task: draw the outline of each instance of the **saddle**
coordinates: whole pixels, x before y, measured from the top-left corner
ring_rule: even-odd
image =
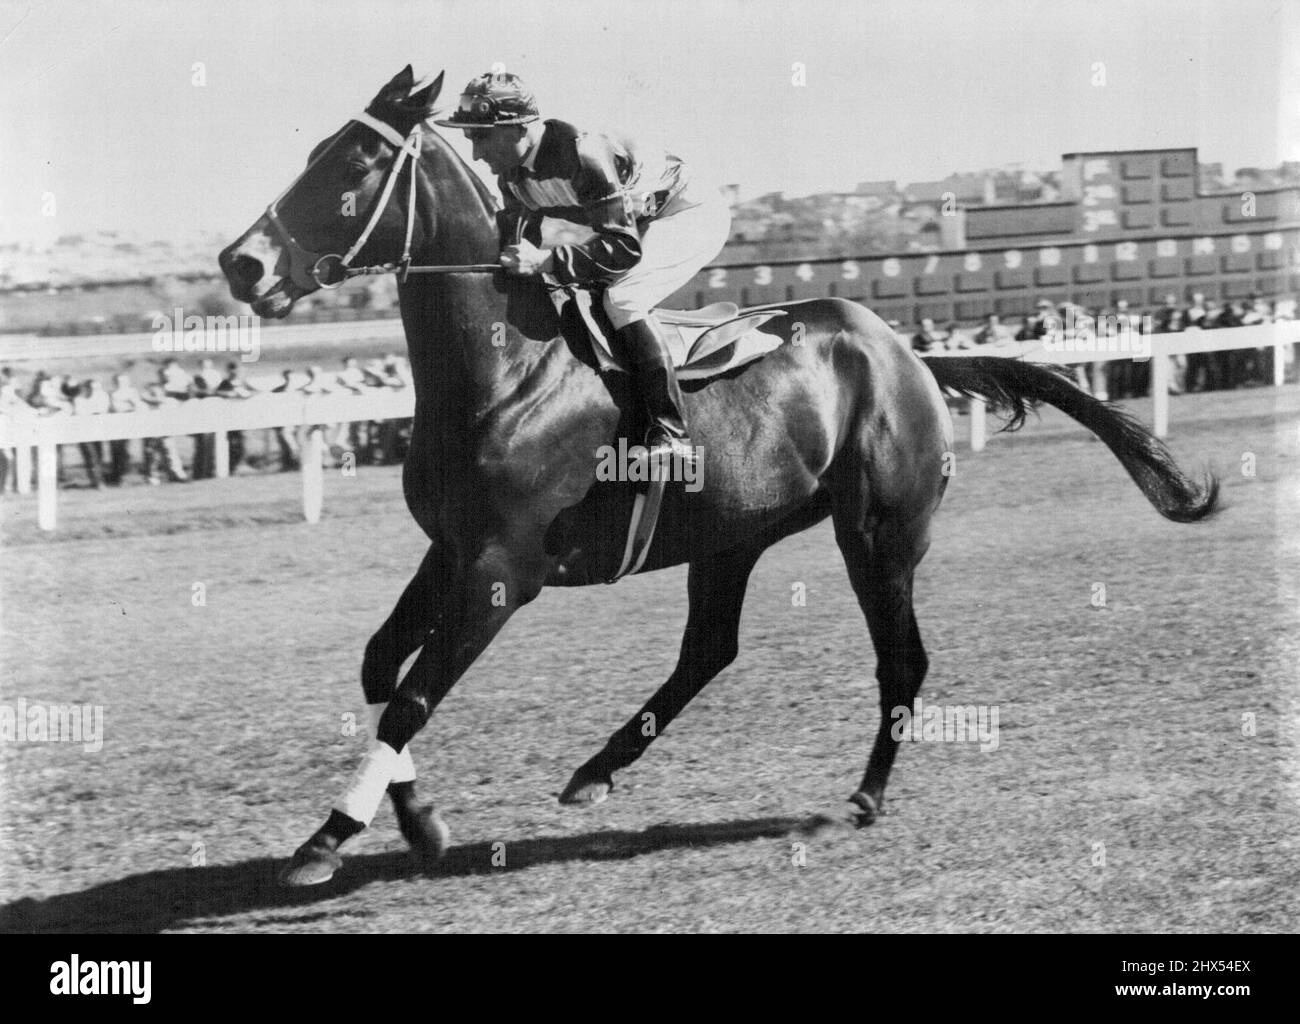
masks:
[[[758,329],[769,320],[787,313],[779,309],[745,313],[733,302],[718,302],[693,311],[655,309],[651,313],[660,327],[669,348],[679,381],[709,380],[763,357],[784,343],[781,337]],[[599,372],[629,373],[629,369],[610,341],[614,331],[603,309],[589,290],[580,288],[556,288],[550,292],[558,310],[571,301],[583,327]]]
[[[757,360],[782,345],[783,338],[758,329],[769,320],[787,313],[782,309],[743,313],[735,303],[720,302],[692,311],[658,309],[651,311],[667,342],[679,381],[707,380]],[[641,569],[651,547],[664,491],[669,475],[651,466],[645,479],[634,480],[635,491],[625,547],[619,566],[605,581],[610,584]],[[568,322],[580,324],[600,374],[630,372],[611,344],[612,325],[589,289],[552,287],[549,292],[563,320],[563,309],[570,302],[578,315]]]

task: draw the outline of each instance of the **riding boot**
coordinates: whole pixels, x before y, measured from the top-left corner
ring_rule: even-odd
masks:
[[[616,333],[631,362],[633,383],[643,403],[649,423],[645,442],[651,459],[667,454],[690,460],[696,457],[687,431],[684,413],[685,405],[673,365],[670,351],[655,322],[648,317],[626,325]]]

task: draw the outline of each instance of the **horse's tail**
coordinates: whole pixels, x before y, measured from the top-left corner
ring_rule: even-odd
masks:
[[[1009,416],[1004,430],[1016,430],[1023,424],[1028,410],[1043,401],[1061,410],[1096,434],[1112,451],[1160,515],[1177,522],[1192,522],[1211,516],[1217,509],[1219,481],[1211,472],[1198,482],[1181,472],[1168,448],[1134,417],[1097,400],[1076,386],[1061,367],[1006,358],[972,356],[968,357],[922,357],[941,387],[949,388],[966,397],[985,399],[993,409]]]

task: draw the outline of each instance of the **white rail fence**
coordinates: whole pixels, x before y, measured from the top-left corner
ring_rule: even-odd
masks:
[[[36,452],[39,528],[53,531],[57,524],[58,445],[201,434],[214,434],[215,475],[229,476],[228,431],[286,427],[310,429],[301,459],[304,518],[310,523],[319,522],[323,500],[323,430],[331,424],[409,418],[414,413],[414,393],[408,388],[363,395],[261,395],[245,400],[205,399],[155,411],[85,416],[24,414],[20,416],[0,416],[0,450],[13,449],[19,493],[30,493],[33,448]],[[1170,356],[1196,353],[1273,348],[1273,385],[1283,384],[1288,347],[1300,342],[1300,322],[1287,321],[1248,327],[1143,336],[1151,346],[1154,433],[1162,438],[1168,435]],[[1105,352],[1057,351],[1037,341],[935,353],[940,356],[994,355],[1065,364],[1107,362],[1133,358],[1132,350]],[[983,450],[987,440],[986,409],[984,401],[970,401],[970,444],[973,451]],[[1109,339],[1098,339],[1098,345],[1110,344]]]
[[[1280,321],[1244,327],[1207,330],[1193,328],[1181,333],[1142,335],[1143,346],[1149,344],[1153,403],[1153,431],[1157,437],[1167,437],[1169,420],[1169,390],[1172,374],[1171,356],[1250,349],[1272,349],[1273,384],[1280,387],[1284,383],[1288,349],[1300,341],[1300,321]],[[1047,349],[1042,340],[930,353],[942,357],[981,355],[1020,358],[1028,361],[1063,364],[1103,363],[1135,358],[1133,347],[1126,347],[1120,351],[1069,351],[1074,342],[1067,338],[1064,342]],[[969,404],[971,450],[978,452],[985,448],[987,440],[986,403],[973,399]],[[1094,342],[1098,348],[1117,347],[1124,341],[1117,338],[1097,338]]]
[[[203,399],[155,411],[81,416],[68,415],[0,417],[0,449],[15,449],[15,465],[19,493],[29,492],[32,473],[31,452],[34,447],[37,454],[38,527],[53,531],[57,524],[58,445],[201,434],[214,434],[214,472],[217,477],[229,476],[228,431],[289,427],[309,427],[307,441],[301,456],[304,518],[311,523],[319,521],[323,500],[324,427],[337,423],[408,418],[414,415],[414,392],[408,388],[367,395],[261,395],[243,400]]]

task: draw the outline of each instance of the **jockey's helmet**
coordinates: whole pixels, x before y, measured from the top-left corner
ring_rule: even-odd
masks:
[[[493,74],[488,72],[470,81],[461,95],[458,107],[449,118],[435,120],[436,124],[452,128],[471,129],[525,124],[538,120],[539,114],[535,98],[518,76],[510,73]]]

